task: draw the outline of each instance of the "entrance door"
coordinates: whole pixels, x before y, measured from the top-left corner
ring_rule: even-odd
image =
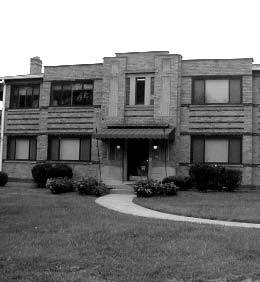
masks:
[[[135,139],[131,140],[132,139],[128,140],[128,148],[127,152],[128,156],[128,180],[134,180],[139,178],[140,179],[147,176],[148,174],[148,169],[149,147],[149,140],[143,139]]]

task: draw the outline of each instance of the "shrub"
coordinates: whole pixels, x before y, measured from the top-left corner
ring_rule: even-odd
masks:
[[[47,178],[54,178],[63,177],[72,178],[73,174],[71,167],[67,166],[69,165],[64,164],[60,163],[62,164],[55,164],[50,167],[47,171]]]
[[[109,190],[106,185],[102,183],[98,183],[97,179],[96,179],[93,177],[88,177],[84,179],[79,181],[75,181],[74,184],[79,193],[79,194],[86,195],[102,196],[109,193]]]
[[[40,164],[36,164],[32,169],[32,175],[34,180],[37,184],[38,188],[44,188],[46,184],[47,178],[48,178],[47,175],[48,170],[53,166],[49,163],[38,163]]]
[[[0,186],[5,186],[8,181],[8,174],[4,172],[0,172]]]
[[[187,190],[191,188],[192,186],[191,178],[188,176],[185,177],[181,176],[169,176],[165,178],[162,181],[163,184],[167,183],[171,183],[172,182],[181,190]]]
[[[164,183],[154,180],[148,180],[146,181],[141,181],[137,183],[134,187],[134,191],[137,195],[139,197],[149,197],[161,195],[176,195],[177,193],[177,186],[172,182]]]
[[[59,177],[57,178],[50,178],[48,179],[46,184],[46,188],[50,189],[50,191],[54,194],[56,194],[70,192],[74,191],[73,181],[70,179],[66,177],[65,178]]]
[[[97,196],[97,197],[105,195],[110,193],[110,191],[108,187],[103,183],[100,183],[96,186],[95,191],[95,196]]]
[[[74,182],[77,189],[79,193],[80,194],[91,195],[95,195],[95,188],[98,184],[98,181],[93,177],[87,177],[82,180]]]
[[[191,179],[193,184],[195,185],[198,190],[205,191],[208,189],[221,190],[221,186],[219,181],[221,176],[224,172],[225,168],[221,166],[204,164],[196,164],[192,165],[189,172],[190,172]]]
[[[219,181],[224,191],[233,191],[239,187],[241,183],[242,179],[242,172],[238,170],[232,169],[226,169],[224,173],[221,176]]]

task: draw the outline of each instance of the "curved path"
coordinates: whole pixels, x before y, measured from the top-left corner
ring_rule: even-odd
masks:
[[[137,205],[133,202],[134,194],[110,194],[96,199],[96,203],[102,206],[112,210],[131,215],[152,218],[159,219],[163,219],[182,222],[186,222],[204,224],[208,224],[224,226],[233,227],[251,228],[255,228],[260,229],[260,224],[249,223],[239,222],[235,222],[216,220],[205,219],[192,217],[182,216],[165,213],[156,211]]]

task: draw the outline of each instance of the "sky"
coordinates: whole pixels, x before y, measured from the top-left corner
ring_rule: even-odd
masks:
[[[29,74],[29,62],[31,57],[38,56],[42,59],[44,65],[101,63],[104,57],[111,56],[118,52],[151,51],[166,51],[182,55],[184,59],[217,58],[254,58],[254,63],[260,63],[260,0],[252,0],[155,0],[68,0],[0,0],[0,76]]]

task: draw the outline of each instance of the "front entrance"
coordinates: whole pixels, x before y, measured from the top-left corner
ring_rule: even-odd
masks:
[[[147,139],[130,139],[128,140],[127,153],[127,179],[130,180],[137,180],[142,178],[146,178],[148,174],[148,170],[149,148],[149,140]]]

